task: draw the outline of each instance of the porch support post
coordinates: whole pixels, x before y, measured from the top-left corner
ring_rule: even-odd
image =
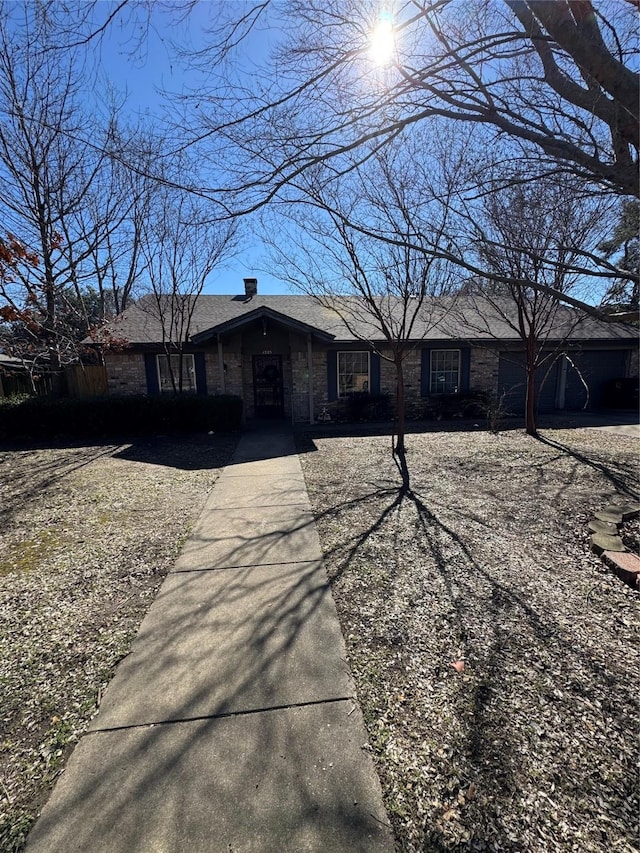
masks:
[[[313,355],[312,338],[310,334],[307,337],[307,356],[308,378],[308,393],[309,415],[309,423],[313,425],[314,419],[314,410],[313,387]]]
[[[219,378],[219,383],[222,394],[226,393],[225,384],[225,374],[224,367],[223,354],[222,339],[220,333],[217,336],[217,350],[218,356]]]
[[[567,358],[562,354],[560,361],[560,365],[555,403],[557,409],[563,410],[565,408],[566,398],[567,371],[568,365]]]

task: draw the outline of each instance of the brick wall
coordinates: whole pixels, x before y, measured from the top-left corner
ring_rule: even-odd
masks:
[[[104,357],[106,366],[108,389],[109,393],[118,394],[142,394],[147,393],[147,388],[144,355],[140,353],[124,353],[107,352]]]
[[[633,378],[640,376],[640,352],[637,346],[635,348],[629,351],[627,362],[627,378]]]
[[[222,387],[220,379],[220,375],[217,350],[209,350],[205,352],[205,364],[207,387],[207,394],[218,394],[222,393]]]
[[[470,357],[470,389],[474,391],[496,390],[498,381],[498,350],[481,347],[472,347]],[[421,397],[422,347],[416,347],[406,357],[404,367],[405,386],[407,399],[417,399]],[[381,363],[381,392],[395,395],[396,372],[393,363],[383,359]],[[383,350],[386,355],[389,351]]]
[[[223,360],[225,372],[225,392],[243,397],[243,386],[242,359],[238,340],[237,349],[228,345],[223,348]]]
[[[498,382],[499,352],[495,349],[491,349],[483,347],[472,347],[470,358],[470,389],[473,391],[482,391],[497,392]]]
[[[413,348],[405,357],[403,368],[405,387],[405,395],[407,400],[421,398],[421,348]],[[394,400],[396,392],[397,375],[394,363],[390,361],[391,351],[383,348],[381,352],[381,356],[387,356],[381,358],[380,381],[380,390],[382,394],[387,394]]]
[[[305,337],[298,334],[290,333],[290,414],[294,422],[309,422],[308,376],[307,341]]]
[[[290,337],[290,405],[293,411],[293,417],[296,422],[308,422],[309,418],[307,340],[304,336],[292,333]],[[314,421],[324,409],[329,407],[328,395],[327,352],[315,341],[312,348],[313,392]]]

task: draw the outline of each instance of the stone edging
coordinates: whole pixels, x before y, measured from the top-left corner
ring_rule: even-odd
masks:
[[[633,587],[640,590],[640,557],[636,554],[630,553],[624,544],[619,534],[620,527],[623,522],[634,518],[640,514],[640,503],[627,501],[621,498],[611,502],[601,511],[596,512],[589,522],[589,528],[592,533],[590,541],[592,551],[600,556],[605,564],[623,581]]]

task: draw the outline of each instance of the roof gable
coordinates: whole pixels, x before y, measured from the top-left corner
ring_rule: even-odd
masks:
[[[227,320],[191,336],[193,344],[204,343],[219,334],[227,333],[241,328],[258,320],[267,319],[306,335],[311,335],[327,342],[335,339],[335,335],[308,323],[298,320],[263,304],[246,314]]]

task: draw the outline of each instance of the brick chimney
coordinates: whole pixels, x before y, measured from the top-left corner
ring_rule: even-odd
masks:
[[[258,282],[257,278],[244,278],[245,295],[249,299],[257,295]]]

